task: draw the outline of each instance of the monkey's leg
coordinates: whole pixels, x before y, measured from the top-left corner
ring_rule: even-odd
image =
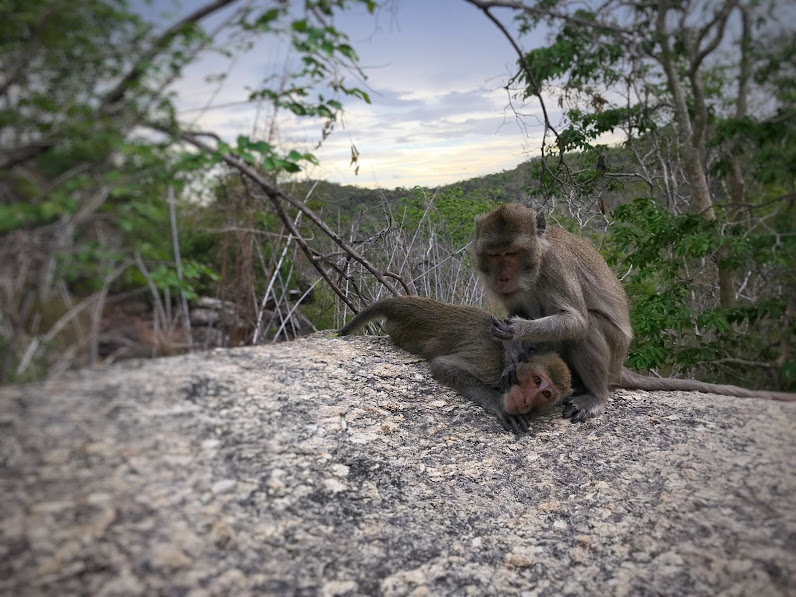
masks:
[[[495,415],[503,428],[518,435],[528,430],[528,421],[526,415],[510,415],[505,410],[503,393],[484,384],[474,376],[468,372],[468,365],[466,361],[453,355],[438,356],[430,361],[430,366],[432,374],[438,381],[452,388],[465,397],[479,404],[482,408]]]
[[[571,397],[579,396],[585,394],[589,392],[585,385],[578,374],[570,368],[571,376]]]
[[[609,394],[610,363],[608,357],[609,349],[605,338],[596,327],[590,336],[582,342],[574,343],[568,347],[566,360],[579,382],[577,389],[580,393],[571,395],[564,400],[563,417],[568,418],[573,422],[583,422],[604,412]]]

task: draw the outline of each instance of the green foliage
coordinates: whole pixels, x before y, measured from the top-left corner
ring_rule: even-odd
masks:
[[[561,145],[565,151],[581,151],[593,149],[592,142],[604,134],[612,132],[622,126],[639,134],[644,134],[656,130],[657,125],[643,104],[638,104],[630,108],[624,107],[616,107],[588,113],[578,109],[572,109],[567,112],[568,125],[560,131]]]
[[[0,321],[13,323],[10,338],[28,338],[28,343],[47,331],[40,313],[23,305],[24,296],[66,291],[75,302],[103,288],[111,293],[150,287],[173,300],[181,291],[190,299],[201,293],[216,295],[221,265],[240,266],[240,261],[225,262],[217,229],[225,214],[216,207],[181,201],[182,193],[207,182],[201,179],[229,153],[273,177],[300,171],[307,164],[318,164],[313,154],[241,136],[232,144],[220,142],[215,155],[199,154],[174,145],[182,130],[168,88],[200,51],[214,43],[202,23],[189,23],[174,29],[147,23],[127,0],[8,0],[0,4],[0,64],[3,74],[0,90],[0,123],[4,137],[0,189],[0,235],[23,232],[30,246],[30,261],[12,274],[19,294],[0,306]],[[352,5],[362,5],[372,12],[376,4],[370,0],[307,0],[301,12],[291,11],[289,3],[270,3],[267,7],[247,5],[229,25],[231,47],[242,47],[257,35],[280,35],[290,40],[300,60],[282,87],[255,89],[251,95],[298,115],[327,119],[326,135],[343,107],[341,97],[370,100],[365,92],[347,83],[343,71],[359,59],[346,35],[331,25],[333,14]],[[0,382],[9,377],[9,366],[20,362],[27,347],[0,334]],[[70,341],[55,339],[35,355],[24,374],[46,371],[50,350],[63,351]],[[182,250],[182,279],[177,275],[171,225],[176,225]],[[300,274],[287,259],[280,270],[287,284],[295,284]],[[248,272],[246,292],[259,291],[262,279]],[[272,216],[258,218],[265,231],[278,228]],[[260,252],[269,257],[274,251],[264,234]],[[178,212],[173,223],[169,206],[172,191]],[[47,268],[54,264],[53,275],[44,275],[33,268]],[[215,49],[229,56],[227,47]]]
[[[287,4],[279,8],[270,9],[252,22],[246,23],[247,28],[290,36],[292,46],[298,54],[301,67],[287,74],[290,82],[277,88],[264,87],[251,93],[249,99],[268,99],[274,106],[285,108],[297,116],[314,116],[333,121],[342,110],[342,104],[337,100],[328,98],[318,92],[314,101],[308,99],[319,81],[324,81],[330,90],[371,103],[368,94],[360,88],[349,86],[335,71],[335,63],[346,59],[352,63],[358,62],[358,57],[345,33],[329,25],[321,26],[310,22],[307,18],[291,19]],[[330,16],[334,8],[343,8],[348,3],[343,0],[333,1],[306,1],[306,11],[315,9]],[[358,0],[372,13],[376,4],[369,0]],[[265,82],[278,79],[275,75]]]
[[[188,300],[192,300],[197,299],[198,295],[194,287],[196,283],[201,281],[205,276],[212,280],[218,280],[218,275],[204,264],[193,260],[182,263],[182,271],[183,279],[180,281],[176,267],[172,264],[162,264],[157,266],[154,270],[150,272],[150,277],[152,281],[158,289],[164,290],[169,289],[175,297],[179,292],[183,292]]]
[[[268,143],[263,141],[251,141],[248,136],[238,136],[237,141],[237,147],[233,148],[223,143],[219,144],[215,156],[219,161],[222,156],[231,154],[239,156],[244,161],[253,165],[259,165],[264,169],[275,174],[279,171],[284,171],[290,173],[295,173],[301,170],[300,162],[304,161],[315,165],[319,163],[312,153],[301,153],[292,149],[285,157],[279,157],[276,153],[276,149]]]
[[[693,214],[673,215],[650,198],[638,198],[617,208],[614,213],[615,221],[602,249],[608,262],[619,270],[631,272],[623,281],[632,303],[631,320],[635,335],[627,364],[634,369],[686,370],[712,370],[712,363],[730,355],[741,355],[749,361],[772,362],[778,358],[781,322],[787,307],[787,297],[780,294],[758,301],[739,305],[730,309],[693,302],[700,286],[710,282],[710,276],[703,271],[726,241],[730,244],[736,263],[754,261],[756,269],[790,267],[796,262],[796,241],[776,242],[775,231],[741,232],[739,228],[724,237],[717,220],[710,221]],[[785,363],[779,370],[779,384],[793,388],[792,363]]]
[[[608,29],[594,29],[571,23],[564,23],[551,44],[528,52],[522,59],[527,71],[523,70],[521,75],[526,88],[526,97],[540,93],[545,85],[561,79],[566,75],[568,79],[568,85],[579,90],[585,90],[595,83],[603,83],[609,86],[620,78],[621,72],[617,67],[625,56],[625,45],[620,37]],[[534,17],[521,13],[518,18],[521,23],[521,31],[528,31],[538,20]],[[574,16],[584,22],[595,22],[595,15],[585,10],[576,10]]]
[[[718,177],[726,176],[730,169],[730,157],[734,155],[741,156],[752,180],[765,185],[781,185],[782,192],[793,186],[796,169],[796,105],[781,106],[771,117],[761,120],[749,117],[738,119],[731,117],[716,119],[715,130],[710,142],[710,148],[719,150],[718,155],[711,168],[711,174]]]
[[[422,226],[423,221],[445,242],[455,248],[463,247],[470,239],[474,232],[474,219],[476,215],[487,212],[499,205],[496,201],[465,194],[460,187],[450,188],[434,193],[429,203],[430,194],[418,187],[412,197],[404,197],[401,203],[406,215],[405,229],[414,230]]]

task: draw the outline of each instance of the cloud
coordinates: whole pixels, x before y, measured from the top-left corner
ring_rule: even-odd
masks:
[[[412,95],[387,92],[378,94],[373,104],[351,104],[345,113],[343,122],[336,123],[334,133],[316,150],[323,122],[316,119],[299,118],[283,110],[278,119],[278,140],[286,151],[293,148],[313,152],[321,161],[321,167],[310,170],[309,175],[347,184],[366,186],[435,186],[514,167],[529,157],[522,148],[532,146],[513,122],[513,115],[504,113],[505,95],[502,91],[471,90],[467,92],[454,91],[436,94],[426,102]],[[215,131],[231,143],[240,134],[251,135],[257,123],[261,131],[264,123],[256,105],[244,104],[204,113],[199,120],[199,128]],[[361,154],[359,176],[350,165],[352,143]]]
[[[250,89],[258,86],[271,74],[281,75],[290,59],[288,44],[274,39],[258,42],[249,53],[231,60],[211,54],[187,71],[176,88],[182,120],[215,132],[232,143],[238,135],[276,133],[275,141],[287,151],[294,148],[315,153],[323,164],[309,173],[347,184],[404,186],[444,184],[512,167],[529,157],[525,149],[538,147],[538,139],[529,139],[506,109],[507,97],[502,85],[517,58],[495,27],[476,10],[457,0],[436,0],[432,3],[406,2],[398,13],[399,28],[375,29],[373,19],[367,15],[340,18],[335,25],[348,32],[362,60],[372,105],[346,97],[339,98],[346,108],[341,121],[336,123],[333,134],[316,150],[323,123],[316,119],[299,119],[283,109],[278,112],[276,127],[272,127],[273,110],[246,103]],[[355,176],[350,165],[352,143],[361,151],[359,176]],[[221,87],[204,81],[207,73],[225,73],[226,79]],[[224,108],[197,111],[207,103]]]

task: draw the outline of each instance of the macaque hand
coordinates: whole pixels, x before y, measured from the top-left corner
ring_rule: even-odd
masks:
[[[528,416],[525,414],[513,415],[506,413],[499,413],[497,416],[501,425],[505,430],[513,433],[518,436],[528,431],[529,427]]]
[[[518,383],[517,376],[517,367],[522,358],[523,354],[522,343],[513,340],[514,336],[514,329],[512,324],[508,321],[503,321],[492,315],[492,321],[491,334],[493,338],[503,342],[503,360],[504,366],[501,376],[501,389],[505,392]]]
[[[513,324],[509,320],[503,321],[492,315],[492,321],[491,334],[494,339],[502,341],[509,341],[514,339],[515,331]]]
[[[504,393],[508,392],[514,386],[518,384],[518,378],[517,374],[518,366],[518,361],[510,358],[510,351],[504,351],[504,359],[505,365],[501,374],[501,388]]]

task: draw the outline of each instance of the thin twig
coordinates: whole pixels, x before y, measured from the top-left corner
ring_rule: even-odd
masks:
[[[216,0],[203,6],[181,20],[175,23],[154,41],[148,51],[144,53],[115,87],[105,95],[101,102],[101,110],[103,111],[115,105],[122,100],[127,90],[140,80],[153,60],[159,53],[168,48],[170,44],[186,26],[197,22],[206,16],[238,0]]]
[[[396,273],[389,271],[385,271],[384,274],[387,277],[393,278],[399,281],[405,291],[406,295],[410,295],[414,294],[410,289],[407,283],[404,278],[400,275]]]
[[[176,217],[176,209],[173,185],[169,184],[168,189],[168,200],[173,249],[178,280],[182,283],[184,282],[181,258]],[[183,287],[181,285],[180,290],[180,295],[184,328],[187,334],[188,348],[192,350],[193,344],[188,303]]]
[[[281,210],[280,200],[283,200],[302,212],[331,239],[354,259],[360,263],[372,274],[395,296],[399,295],[397,289],[381,273],[378,269],[349,245],[309,208],[304,204],[293,197],[276,184],[269,181],[250,166],[235,156],[227,154],[222,156],[222,160],[237,169],[261,187],[271,202]],[[208,153],[213,154],[216,152],[210,146],[188,133],[181,133],[180,138],[187,142]],[[163,131],[162,127],[156,126],[157,129]],[[296,233],[297,239],[300,235]]]

